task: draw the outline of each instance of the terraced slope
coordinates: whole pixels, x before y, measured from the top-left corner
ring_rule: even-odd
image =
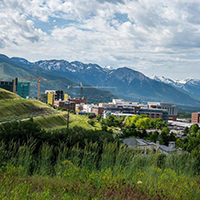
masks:
[[[67,128],[67,112],[62,112],[60,113],[51,115],[35,118],[34,121],[39,124],[42,128],[47,129],[52,129],[50,130],[56,129],[60,129]],[[70,114],[69,121],[69,128],[72,128],[76,126],[80,127],[87,130],[101,130],[101,127],[99,123],[95,123],[94,127],[93,125],[92,127],[88,122],[89,118],[86,116],[76,115],[74,114]]]
[[[53,113],[56,111],[49,106],[45,104],[35,100],[32,100],[24,99],[13,93],[3,89],[0,89],[0,121],[8,121],[14,119],[22,119],[30,117],[38,116],[40,115]]]

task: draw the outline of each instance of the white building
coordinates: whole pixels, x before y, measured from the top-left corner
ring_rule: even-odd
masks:
[[[175,104],[171,103],[154,102],[153,102],[148,102],[148,107],[151,108],[163,109],[168,111],[168,119],[171,120],[176,121],[177,119],[177,106]]]
[[[133,102],[125,101],[122,99],[114,99],[113,98],[112,103],[118,107],[124,107],[129,108],[136,107],[140,105],[139,102]]]

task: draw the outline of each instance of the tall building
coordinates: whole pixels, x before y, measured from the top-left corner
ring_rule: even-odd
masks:
[[[24,98],[28,98],[29,96],[30,87],[30,83],[28,82],[18,82],[17,85],[17,94],[22,97]]]
[[[69,96],[68,94],[64,94],[64,100],[68,100]]]
[[[47,96],[47,103],[53,106],[55,101],[55,94],[53,93],[48,93]]]
[[[7,90],[11,92],[13,92],[19,95],[20,97],[25,98],[29,98],[30,87],[30,83],[28,82],[18,82],[18,78],[16,78],[11,81],[0,81],[0,88],[6,89]]]
[[[198,113],[192,113],[191,116],[191,123],[200,123],[200,112],[196,112]]]
[[[55,101],[63,101],[64,99],[64,92],[61,90],[56,90],[55,95]]]
[[[63,101],[68,99],[68,95],[67,94],[63,94],[65,93],[61,90],[45,90],[45,94],[47,95],[47,103],[51,105],[54,105],[55,102]],[[46,96],[44,95],[43,95],[44,97]],[[44,98],[43,98],[44,100],[46,99]]]
[[[177,106],[175,104],[171,103],[154,102],[153,102],[148,102],[148,108],[152,108],[163,109],[168,111],[168,119],[171,120],[176,121],[177,119]]]

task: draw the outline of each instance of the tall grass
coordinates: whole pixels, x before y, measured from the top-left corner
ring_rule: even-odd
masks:
[[[112,197],[118,199],[128,198],[126,192],[133,189],[141,192],[146,197],[158,199],[199,199],[200,193],[199,184],[195,169],[196,164],[195,158],[188,154],[184,153],[179,155],[174,154],[164,157],[157,154],[152,154],[144,155],[116,142],[110,143],[105,140],[102,147],[96,143],[85,141],[85,147],[81,148],[78,144],[67,148],[66,144],[61,143],[56,147],[47,143],[43,143],[40,149],[36,153],[36,141],[29,141],[28,144],[21,144],[13,142],[7,145],[3,142],[0,143],[0,178],[1,176],[0,196],[2,199],[10,196],[10,190],[14,193],[13,199],[27,198],[34,199],[32,194],[39,195],[40,199],[63,199],[61,198],[69,199],[73,197],[89,199],[94,198],[101,199],[106,196]],[[61,187],[56,192],[54,187],[58,187],[52,182],[56,182]],[[24,176],[24,180],[19,178]],[[10,177],[9,179],[4,177]]]

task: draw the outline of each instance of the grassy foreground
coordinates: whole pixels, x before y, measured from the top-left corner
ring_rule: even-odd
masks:
[[[85,147],[81,148],[78,144],[70,148],[63,144],[57,147],[44,143],[36,155],[35,153],[35,143],[30,141],[28,145],[19,145],[16,143],[11,143],[7,149],[5,144],[1,141],[0,150],[1,159],[0,164],[0,199],[121,199],[178,199],[199,199],[200,194],[199,183],[199,177],[194,174],[195,161],[189,154],[179,155],[171,155],[162,160],[160,155],[151,154],[145,157],[141,154],[121,145],[104,141],[101,153],[98,143],[85,142]]]
[[[200,193],[199,181],[200,167],[199,156],[187,153],[176,154],[172,154],[168,156],[157,154],[149,154],[145,155],[128,147],[123,145],[119,142],[114,140],[111,133],[100,130],[88,130],[75,126],[73,129],[47,130],[42,129],[38,124],[31,119],[27,121],[5,123],[0,125],[0,199],[94,199],[117,199],[121,200],[134,199],[193,199],[191,200],[199,199]]]

